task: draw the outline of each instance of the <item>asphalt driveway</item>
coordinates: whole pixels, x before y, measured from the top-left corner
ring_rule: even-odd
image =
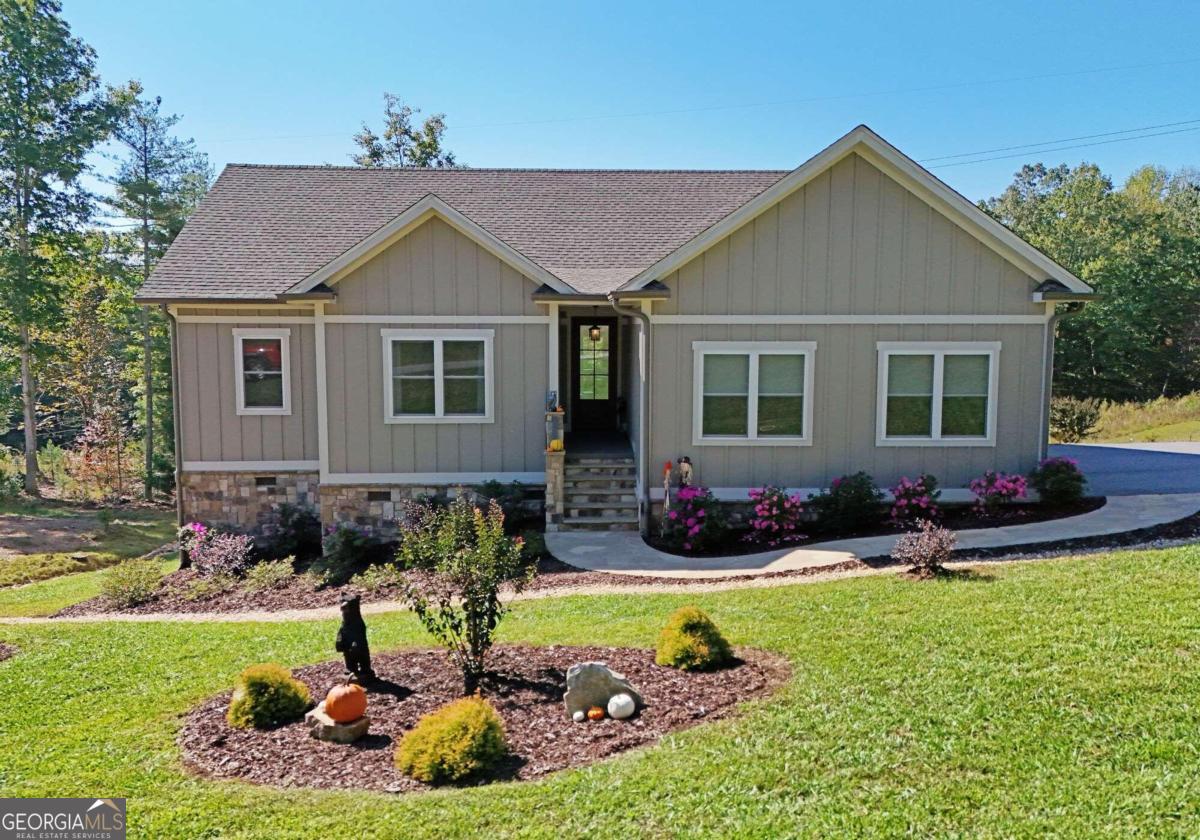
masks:
[[[1063,455],[1076,459],[1088,479],[1088,494],[1109,496],[1122,495],[1200,493],[1200,442],[1179,442],[1173,443],[1115,444],[1096,445],[1066,444],[1049,446],[1051,455]]]

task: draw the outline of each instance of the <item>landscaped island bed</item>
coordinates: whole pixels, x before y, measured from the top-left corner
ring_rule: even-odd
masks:
[[[481,691],[503,718],[511,754],[497,768],[472,782],[537,778],[565,768],[581,766],[656,741],[669,732],[728,716],[740,702],[768,695],[786,680],[790,670],[784,659],[760,651],[743,650],[734,666],[702,674],[654,665],[653,650],[607,647],[496,647],[489,655],[489,671]],[[391,792],[417,791],[430,787],[398,772],[393,761],[397,740],[423,716],[462,695],[462,676],[442,650],[409,650],[377,656],[373,663],[381,683],[367,685],[371,732],[350,746],[314,740],[302,721],[267,730],[231,728],[225,719],[229,693],[212,698],[188,715],[179,739],[185,763],[201,775],[288,787],[359,788]],[[574,723],[563,709],[562,694],[567,667],[582,661],[601,661],[625,675],[642,695],[646,705],[630,720]],[[328,688],[342,680],[342,662],[328,662],[295,670],[293,675],[308,685],[314,697],[323,697]]]

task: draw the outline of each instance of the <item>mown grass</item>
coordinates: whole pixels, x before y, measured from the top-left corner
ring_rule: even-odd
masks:
[[[27,585],[19,585],[0,589],[0,619],[7,617],[25,617],[48,616],[66,607],[99,595],[103,570],[62,575]],[[162,558],[161,564],[165,574],[178,569],[177,554]]]
[[[1163,398],[1143,403],[1107,403],[1102,406],[1100,418],[1095,431],[1086,441],[1105,442],[1132,442],[1187,441],[1200,440],[1200,392],[1175,398]]]
[[[773,649],[792,661],[794,678],[776,697],[750,705],[741,717],[677,734],[658,746],[536,783],[514,783],[399,797],[357,792],[283,791],[198,779],[182,770],[174,741],[182,714],[205,697],[226,688],[247,663],[271,660],[292,666],[331,658],[335,623],[0,625],[0,639],[20,646],[21,655],[0,665],[0,691],[13,713],[0,717],[0,787],[7,796],[126,796],[133,836],[180,837],[739,836],[1195,836],[1200,833],[1200,549],[1194,547],[985,568],[977,578],[921,583],[885,576],[780,588],[682,596],[577,597],[521,603],[503,627],[504,641],[651,646],[665,616],[683,603],[698,603],[735,643]],[[375,650],[429,642],[410,614],[369,617]]]
[[[98,520],[81,538],[78,546],[69,551],[30,553],[0,558],[0,595],[5,587],[33,582],[59,576],[102,569],[128,558],[139,556],[155,549],[170,541],[174,534],[174,513],[168,510],[150,509],[118,510],[113,522],[105,529]],[[37,529],[40,520],[52,521],[68,517],[86,517],[95,520],[96,510],[58,503],[35,500],[10,501],[0,504],[0,520],[14,521],[30,529]]]

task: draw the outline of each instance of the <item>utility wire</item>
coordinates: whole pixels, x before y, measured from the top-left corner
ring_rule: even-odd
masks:
[[[1031,155],[1044,155],[1064,151],[1163,136],[1200,131],[1200,126],[1194,126],[1190,128],[1185,128],[1106,140],[1044,149],[1036,149],[1020,153],[981,158],[978,159],[939,164],[928,167],[932,169],[945,168],[1001,160],[1024,157]]]
[[[974,152],[940,156],[920,159],[921,163],[959,158],[1034,147],[1105,137],[1179,126],[1200,123],[1200,119],[1189,120],[1102,133],[1065,138],[1035,143],[1021,144],[982,150]]]

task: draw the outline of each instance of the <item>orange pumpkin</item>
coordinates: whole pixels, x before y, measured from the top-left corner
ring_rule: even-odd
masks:
[[[337,723],[347,723],[357,720],[365,714],[367,707],[367,698],[365,690],[359,685],[354,683],[348,683],[335,686],[328,692],[325,702],[325,713]]]
[[[597,721],[603,719],[605,716],[605,710],[599,706],[591,706],[587,712],[587,718],[592,721]]]

